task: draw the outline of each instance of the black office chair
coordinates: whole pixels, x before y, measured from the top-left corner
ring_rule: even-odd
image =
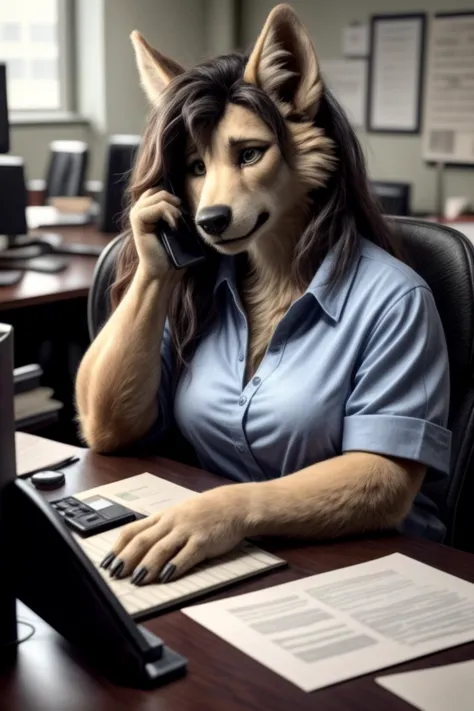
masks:
[[[114,282],[116,262],[124,236],[119,235],[110,242],[103,250],[96,264],[91,287],[88,298],[87,315],[89,337],[93,340],[110,315],[110,288]],[[177,429],[173,429],[169,434],[166,439],[160,446],[160,455],[167,458],[193,466],[198,466],[198,461],[193,448]],[[133,455],[133,449],[129,452]]]
[[[121,231],[121,224],[122,214],[126,206],[125,198],[130,172],[133,166],[139,146],[140,140],[140,135],[114,135],[109,138],[103,182],[103,186],[98,221],[98,227],[101,232],[117,234]]]
[[[464,235],[446,226],[405,218],[394,218],[390,221],[394,227],[412,267],[422,276],[432,289],[446,335],[449,353],[451,384],[451,397],[449,426],[453,433],[451,473],[448,483],[434,493],[442,503],[442,516],[448,527],[447,543],[456,547],[474,552],[474,460],[474,252],[474,248]],[[113,281],[115,264],[122,240],[120,235],[105,248],[97,264],[88,304],[88,322],[90,335],[93,339],[110,315],[109,288]],[[173,456],[181,449],[170,446],[166,455],[181,460],[180,456]]]
[[[371,181],[372,189],[377,199],[384,214],[392,216],[409,216],[411,213],[411,183],[376,181]]]
[[[85,179],[89,155],[87,142],[74,140],[60,140],[51,142],[49,162],[46,175],[45,199],[47,203],[50,198],[61,197],[78,197],[84,195],[85,189]]]

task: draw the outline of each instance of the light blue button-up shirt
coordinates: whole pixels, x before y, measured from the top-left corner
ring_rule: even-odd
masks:
[[[345,452],[359,450],[421,462],[431,468],[411,513],[401,528],[408,532],[441,541],[445,530],[438,517],[432,491],[447,478],[450,462],[450,432],[446,429],[449,403],[449,375],[447,350],[442,326],[429,286],[412,270],[367,240],[361,238],[359,254],[341,285],[329,290],[327,283],[335,252],[329,252],[303,296],[294,303],[278,325],[259,368],[249,383],[244,380],[248,333],[247,323],[236,286],[234,257],[223,257],[214,293],[219,309],[218,320],[199,344],[187,371],[176,382],[169,332],[165,330],[162,351],[162,380],[159,395],[159,420],[147,439],[157,443],[173,421],[192,445],[203,468],[240,482],[266,480],[286,475]]]

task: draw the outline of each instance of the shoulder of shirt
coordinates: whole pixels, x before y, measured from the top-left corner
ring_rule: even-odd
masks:
[[[382,279],[389,281],[392,287],[401,297],[405,291],[407,293],[418,287],[423,288],[431,292],[430,287],[422,277],[409,266],[390,254],[386,251],[365,238],[361,238],[360,259],[358,272],[360,277],[365,279],[369,276],[373,276],[375,280],[379,281]]]

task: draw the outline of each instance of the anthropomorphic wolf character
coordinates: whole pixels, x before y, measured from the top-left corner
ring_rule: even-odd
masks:
[[[126,528],[104,563],[116,577],[132,574],[136,585],[180,575],[200,561],[226,552],[250,534],[328,538],[395,526],[440,539],[444,532],[432,500],[418,493],[429,469],[448,474],[450,434],[446,428],[449,399],[448,363],[442,327],[429,286],[400,260],[396,242],[372,197],[359,144],[344,113],[325,86],[311,39],[292,8],[281,4],[272,10],[250,55],[228,54],[187,70],[149,46],[137,31],[132,34],[139,75],[152,108],[130,185],[131,207],[112,292],[113,313],[83,358],[77,381],[77,400],[82,436],[97,451],[158,451],[170,430],[177,429],[193,447],[201,466],[237,482],[206,493]],[[159,220],[178,228],[183,211],[193,219],[206,253],[206,260],[183,270],[174,270],[155,233]]]

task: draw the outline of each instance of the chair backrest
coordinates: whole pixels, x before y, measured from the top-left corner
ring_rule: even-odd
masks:
[[[99,332],[107,320],[111,311],[110,290],[115,278],[116,262],[124,239],[123,235],[119,235],[109,243],[102,251],[97,261],[94,272],[91,286],[88,297],[87,312],[88,328],[90,339],[93,340]]]
[[[411,183],[376,181],[371,181],[372,189],[379,203],[384,214],[392,216],[409,216],[411,213]]]
[[[91,340],[93,340],[107,320],[111,312],[110,295],[110,288],[114,281],[116,264],[119,253],[124,239],[123,235],[119,235],[104,248],[97,262],[88,299],[88,329]],[[166,439],[160,446],[160,455],[196,467],[198,463],[194,450],[175,427],[168,435]]]
[[[448,526],[447,542],[460,548],[474,551],[474,526],[471,509],[474,504],[474,253],[474,247],[465,236],[447,226],[405,218],[394,218],[390,220],[410,264],[431,287],[445,332],[449,354],[451,387],[449,426],[453,433],[453,442],[450,479],[446,485],[441,485],[432,495],[441,502],[443,518]],[[93,339],[109,316],[110,311],[109,288],[114,279],[116,261],[122,240],[120,235],[105,248],[98,262],[89,298],[88,320],[90,335]]]
[[[45,193],[46,199],[57,197],[76,197],[84,195],[85,179],[88,161],[88,146],[84,141],[66,140],[51,141],[49,162],[46,175],[46,184]]]
[[[453,434],[450,477],[444,495],[444,506],[443,517],[448,527],[447,543],[474,551],[474,526],[470,509],[474,501],[474,276],[474,247],[464,235],[446,226],[424,221],[406,218],[394,218],[393,222],[411,266],[418,272],[431,288],[444,329],[449,353],[451,392],[449,426]]]
[[[128,183],[130,172],[133,166],[140,142],[140,135],[115,135],[110,137],[107,150],[100,209],[98,220],[98,227],[103,232],[116,234],[121,231],[121,222],[122,214],[126,206],[125,201],[125,193]]]

